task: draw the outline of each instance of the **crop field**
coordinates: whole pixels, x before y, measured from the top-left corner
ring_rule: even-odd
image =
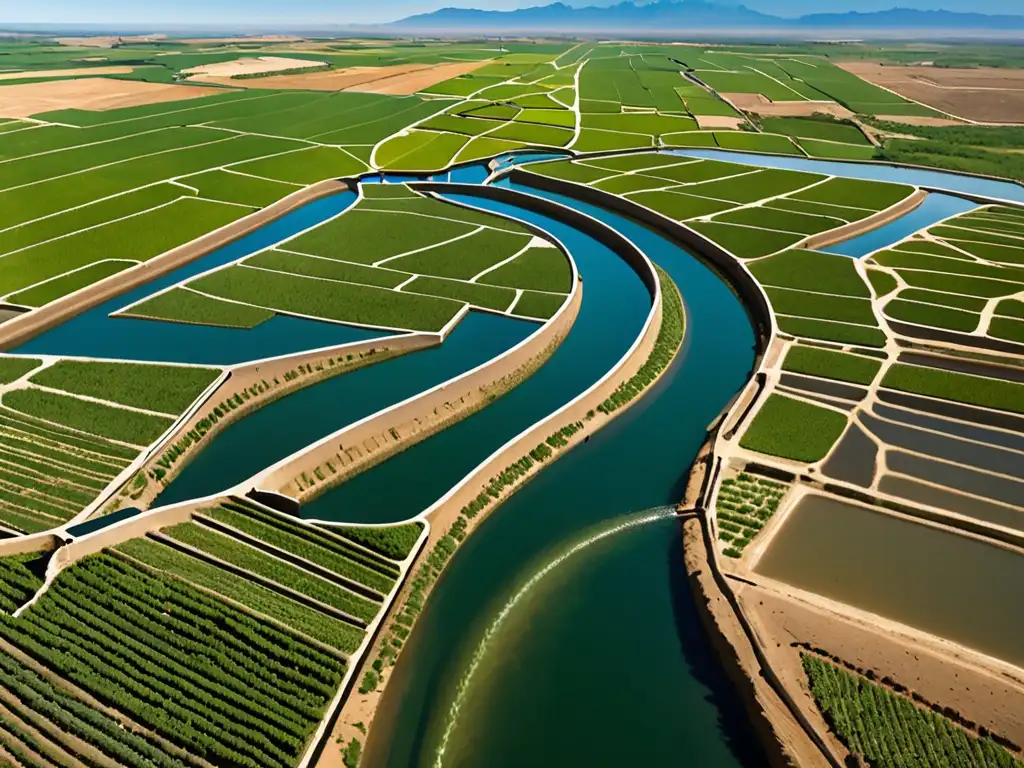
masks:
[[[745,433],[739,445],[745,449],[804,463],[814,463],[825,457],[848,425],[845,413],[774,393],[766,401]]]
[[[899,278],[905,286],[888,296],[882,309],[887,317],[902,323],[1013,342],[1024,342],[1013,298],[1024,286],[1024,239],[1018,239],[1024,232],[1020,217],[998,206],[984,206],[939,223],[869,257],[873,267],[894,280]],[[992,316],[986,323],[981,319],[989,303]]]
[[[777,510],[780,502],[786,491],[786,485],[764,478],[758,478],[746,473],[741,473],[735,477],[723,481],[716,496],[715,509],[719,540],[725,544],[723,555],[736,558],[741,557],[744,550]]]
[[[866,385],[872,383],[881,368],[881,362],[875,359],[829,350],[801,345],[790,347],[783,362],[783,369],[792,372]]]
[[[1020,763],[1006,750],[989,738],[979,738],[957,726],[947,717],[917,705],[910,697],[852,673],[829,661],[808,653],[801,653],[801,660],[815,701],[831,729],[852,754],[860,756],[879,768],[918,765],[939,765],[976,768],[1012,768]]]
[[[0,357],[0,377],[10,386],[0,397],[0,434],[4,439],[0,454],[0,525],[15,531],[32,532],[57,527],[87,507],[129,464],[143,448],[160,437],[176,418],[221,374],[217,369],[182,366],[98,361],[59,360],[44,367],[35,359]]]
[[[121,310],[119,314],[237,327],[251,327],[277,313],[384,328],[439,332],[466,306],[536,319],[546,319],[561,305],[569,289],[570,266],[565,254],[543,238],[537,237],[516,222],[418,195],[404,185],[362,185],[363,196],[353,208],[279,246],[196,278],[144,302]]]

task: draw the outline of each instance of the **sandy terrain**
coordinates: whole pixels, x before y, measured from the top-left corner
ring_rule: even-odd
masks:
[[[1012,123],[1024,122],[1024,70],[988,68],[963,69],[905,66],[889,66],[867,62],[847,62],[839,64],[842,68],[870,82],[893,91],[905,97],[953,115],[977,122]]]
[[[790,647],[793,642],[809,643],[861,668],[874,670],[879,678],[888,676],[931,702],[956,708],[963,715],[1018,743],[1024,742],[1024,686],[1019,680],[983,670],[941,653],[918,641],[893,632],[877,633],[877,627],[819,611],[800,602],[760,588],[742,587],[741,598],[764,637],[774,667],[795,695],[799,690],[810,708],[816,709],[806,687],[797,649]]]
[[[113,74],[130,74],[134,68],[130,66],[109,66],[105,67],[80,68],[57,70],[38,70],[0,73],[0,80],[13,80],[31,78],[62,77],[89,76]]]
[[[222,92],[216,89],[103,78],[82,78],[5,86],[0,91],[0,116],[16,118],[27,117],[51,111],[67,109],[104,110],[194,98]]]
[[[68,37],[60,37],[52,39],[58,44],[71,47],[83,47],[110,48],[120,43],[125,44],[151,42],[165,39],[167,35],[156,34],[144,36],[130,36],[126,37],[112,36]]]
[[[191,79],[207,83],[259,89],[295,89],[325,91],[353,91],[393,95],[409,95],[435,84],[474,71],[489,61],[452,63],[439,65],[413,64],[378,67],[357,67],[300,74],[286,74],[246,80],[233,80],[228,77],[203,75]]]
[[[761,94],[739,93],[722,93],[721,95],[741,110],[767,116],[808,116],[818,113],[827,113],[839,118],[847,118],[852,117],[854,113],[839,104],[831,102],[809,101],[773,102]]]
[[[261,56],[207,64],[197,67],[181,70],[182,74],[188,75],[194,80],[204,81],[210,78],[228,79],[242,75],[247,75],[326,66],[327,62],[312,60],[304,60],[281,57],[267,56]]]

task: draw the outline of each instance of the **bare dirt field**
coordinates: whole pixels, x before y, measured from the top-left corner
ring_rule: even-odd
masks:
[[[1024,739],[1024,684],[1010,675],[984,669],[964,659],[954,657],[918,641],[880,627],[822,612],[799,601],[756,587],[746,586],[741,589],[741,599],[764,641],[772,666],[794,693],[801,691],[809,711],[816,708],[807,691],[798,651],[789,645],[793,642],[809,643],[859,667],[873,670],[878,678],[888,676],[931,702],[954,707],[967,717],[1018,743]]]
[[[217,78],[216,82],[242,75],[249,75],[298,69],[326,66],[326,62],[313,60],[304,60],[281,57],[267,56],[261,56],[214,63],[188,69],[183,69],[182,73],[190,76],[191,80],[215,82],[210,78]]]
[[[218,89],[102,78],[85,78],[79,79],[12,85],[0,88],[0,117],[21,118],[57,110],[70,109],[103,110],[194,98],[222,92]]]
[[[1007,123],[1024,123],[1024,70],[1016,70],[993,68],[960,69],[914,66],[890,66],[867,62],[847,62],[839,64],[842,68],[870,82],[893,91],[905,97],[955,116],[978,122]]]
[[[462,62],[436,65],[426,64],[413,64],[379,67],[354,67],[301,74],[285,74],[245,80],[233,80],[228,77],[199,76],[191,79],[198,81],[254,89],[336,91],[354,91],[392,95],[409,95],[442,81],[470,72],[488,63],[488,61],[475,62]]]
[[[726,116],[703,116],[699,115],[695,117],[700,129],[704,130],[709,129],[724,129],[735,130],[746,121],[742,118]]]
[[[828,113],[839,119],[852,117],[854,113],[839,104],[831,102],[809,101],[773,102],[761,94],[741,93],[725,93],[721,95],[741,110],[767,116],[792,117],[810,116],[817,113]]]
[[[134,68],[130,66],[110,66],[106,67],[98,67],[55,70],[36,70],[0,73],[0,81],[31,78],[66,77],[123,74],[130,74]]]
[[[490,63],[487,59],[483,61],[451,63],[437,65],[412,73],[385,77],[373,82],[349,89],[365,92],[392,95],[409,95],[449,79],[472,72]]]

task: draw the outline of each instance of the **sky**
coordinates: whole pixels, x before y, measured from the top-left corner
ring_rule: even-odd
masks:
[[[279,25],[291,27],[304,24],[329,25],[363,24],[390,21],[446,6],[503,9],[547,4],[553,0],[370,0],[189,0],[173,0],[169,3],[141,0],[0,0],[0,25],[43,23],[81,24],[154,25],[153,32],[169,25],[229,25],[237,29],[242,25]],[[827,0],[717,0],[734,5],[742,4],[759,11],[784,16],[797,16],[807,13],[884,10],[895,6],[925,9],[941,9],[989,13],[1024,13],[1023,0]],[[572,5],[611,5],[618,0],[562,0]]]

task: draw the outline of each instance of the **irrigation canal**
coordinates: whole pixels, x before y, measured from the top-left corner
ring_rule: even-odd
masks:
[[[678,501],[706,427],[751,374],[753,335],[742,305],[715,274],[687,252],[631,220],[572,199],[511,185],[587,212],[628,237],[673,277],[683,294],[688,316],[685,347],[670,371],[641,402],[589,441],[548,468],[502,506],[464,543],[436,587],[391,679],[363,758],[367,766],[660,765],[680,762],[726,768],[761,765],[752,736],[700,630],[681,565],[679,524],[659,513],[635,513]],[[307,505],[305,515],[334,520],[382,521],[408,518],[427,506],[505,439],[577,395],[615,363],[638,333],[651,303],[638,278],[604,246],[566,224],[526,210],[475,198],[464,201],[529,220],[559,237],[573,254],[584,278],[584,306],[570,335],[541,371],[495,404]],[[479,364],[513,346],[537,327],[532,324],[472,313],[440,348],[414,353],[319,384],[267,406],[222,433],[165,492],[163,503],[218,492],[327,433]],[[343,211],[356,197],[346,192],[314,202],[190,265],[83,314],[22,346],[18,352],[225,364],[372,337],[376,332],[282,316],[246,332],[110,317],[109,313],[199,272],[258,251]],[[912,183],[1024,201],[1024,191],[1015,185],[929,171],[697,150],[683,154],[856,177]],[[879,248],[966,206],[961,200],[933,196],[933,202],[870,235],[829,250],[855,256]],[[488,174],[480,167],[446,173],[444,180],[481,183]]]

